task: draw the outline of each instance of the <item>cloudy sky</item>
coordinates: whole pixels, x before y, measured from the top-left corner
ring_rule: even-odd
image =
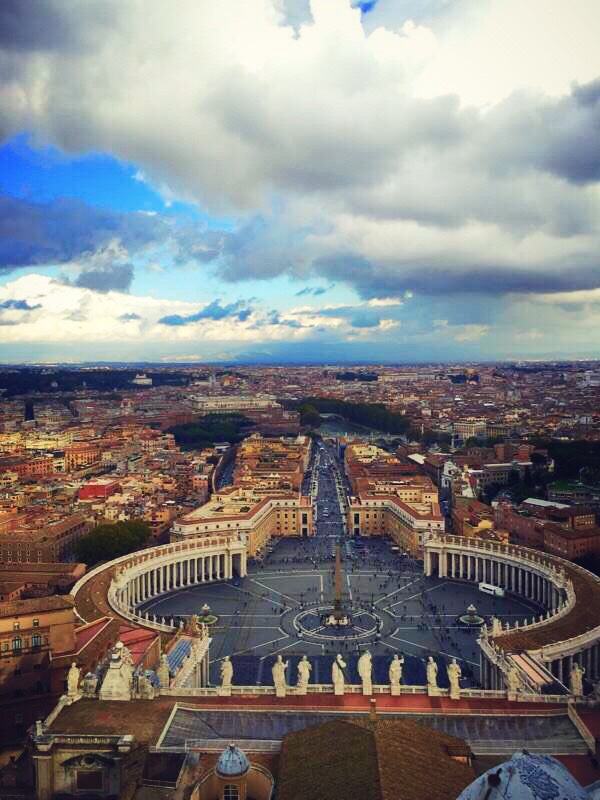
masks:
[[[600,15],[595,0],[166,0],[1,0],[0,11],[0,360],[382,360],[393,361],[600,356]]]

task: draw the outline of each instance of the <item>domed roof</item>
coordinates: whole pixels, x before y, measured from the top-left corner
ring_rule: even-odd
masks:
[[[483,797],[493,800],[589,800],[588,794],[561,763],[551,756],[530,754],[524,751],[514,754],[510,760],[487,771],[461,793],[458,800],[479,800]]]
[[[216,768],[217,773],[223,776],[240,776],[246,773],[251,766],[245,754],[238,748],[234,744],[230,744],[222,753],[217,761]]]

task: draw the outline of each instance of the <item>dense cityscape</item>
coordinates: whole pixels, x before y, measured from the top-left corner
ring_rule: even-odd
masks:
[[[120,797],[168,797],[182,789],[219,793],[226,769],[240,767],[234,782],[251,797],[314,795],[314,778],[300,767],[308,751],[332,787],[339,779],[320,742],[335,735],[339,753],[365,747],[364,737],[373,735],[377,758],[393,759],[398,776],[417,755],[397,742],[428,740],[426,771],[413,778],[415,797],[454,797],[522,745],[528,752],[555,756],[583,786],[596,781],[595,739],[599,726],[600,474],[600,367],[590,364],[557,363],[390,366],[147,366],[143,371],[117,366],[3,368],[0,427],[0,583],[3,746],[10,757],[1,770],[5,796],[63,797],[70,786]],[[444,793],[432,793],[437,769],[447,775]]]
[[[600,800],[600,14],[595,0],[0,0],[0,800]]]

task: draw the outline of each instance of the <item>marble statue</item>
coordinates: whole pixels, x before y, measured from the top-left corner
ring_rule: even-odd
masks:
[[[233,666],[229,656],[225,656],[220,666],[221,686],[218,693],[224,696],[228,696],[231,694],[231,690],[233,675]]]
[[[491,632],[492,638],[502,633],[502,624],[500,619],[494,616],[493,615],[491,622]]]
[[[426,668],[427,680],[427,691],[430,696],[439,694],[439,688],[437,684],[437,678],[438,668],[436,663],[432,656],[429,656]]]
[[[571,693],[576,696],[583,696],[583,676],[585,671],[577,662],[573,662],[570,673],[570,685]]]
[[[512,665],[506,674],[506,678],[507,686],[509,694],[516,694],[520,686],[520,682],[518,670],[516,666]]]
[[[161,688],[169,688],[170,682],[170,668],[169,664],[168,657],[166,653],[162,653],[160,657],[160,662],[157,670],[157,674],[160,684]]]
[[[332,680],[334,687],[334,695],[344,695],[345,679],[344,670],[347,666],[342,657],[341,654],[337,654],[332,666]]]
[[[304,655],[298,664],[297,671],[298,669],[297,692],[299,694],[306,694],[312,668],[311,664],[308,660],[306,655]]]
[[[370,652],[367,650],[360,655],[358,662],[358,671],[362,681],[363,695],[372,695],[372,658]]]
[[[72,663],[67,676],[67,696],[72,700],[76,699],[80,696],[78,691],[80,675],[81,670],[77,667],[76,662],[72,662]]]
[[[462,674],[461,669],[456,660],[456,658],[452,658],[451,663],[447,666],[447,671],[449,682],[449,697],[456,700],[460,699],[460,678]]]
[[[42,720],[38,719],[35,724],[35,736],[38,737],[42,737],[44,734],[44,730]]]
[[[281,654],[279,654],[272,668],[273,681],[277,697],[285,697],[286,693],[286,671],[289,665],[288,661],[284,662]]]
[[[133,679],[135,667],[132,655],[128,648],[119,641],[116,646],[120,646],[120,654],[122,665],[124,672],[128,677],[131,686],[133,686]]]
[[[394,654],[393,658],[390,664],[389,671],[389,678],[392,695],[396,696],[400,694],[400,684],[402,677],[402,671],[404,662],[404,658],[397,655],[399,654]]]

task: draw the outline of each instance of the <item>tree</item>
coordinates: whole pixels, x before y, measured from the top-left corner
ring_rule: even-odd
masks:
[[[300,416],[300,423],[302,426],[315,428],[320,426],[321,420],[319,412],[313,404],[309,403],[303,403],[298,409]]]
[[[79,539],[75,546],[75,552],[78,559],[89,566],[102,562],[111,560],[139,549],[145,544],[150,534],[150,528],[147,523],[137,520],[130,520],[111,524],[101,524]]]
[[[218,442],[229,442],[234,444],[240,442],[247,432],[252,422],[240,414],[233,413],[229,414],[208,414],[191,423],[174,426],[167,431],[173,434],[178,445],[185,449],[211,447]]]

